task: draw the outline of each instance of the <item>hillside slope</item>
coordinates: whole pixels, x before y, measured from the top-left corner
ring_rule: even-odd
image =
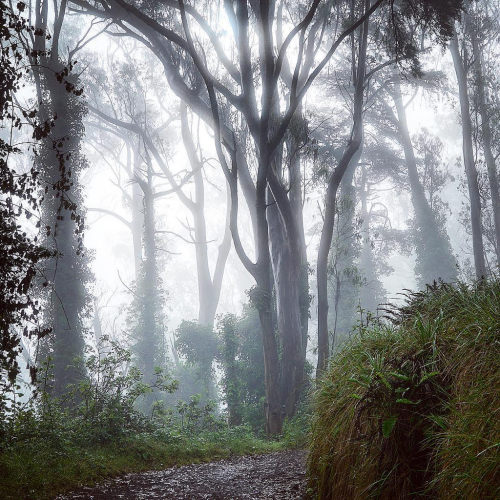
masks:
[[[312,486],[320,498],[365,498],[400,499],[412,497],[449,499],[454,498],[500,498],[500,414],[499,409],[500,369],[500,282],[494,282],[472,285],[436,285],[423,293],[409,294],[407,305],[387,312],[392,320],[360,328],[358,332],[331,361],[330,366],[316,393],[308,469]]]

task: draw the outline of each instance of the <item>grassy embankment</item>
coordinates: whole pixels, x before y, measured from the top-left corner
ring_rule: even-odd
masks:
[[[361,329],[331,361],[329,369],[315,395],[314,414],[309,457],[309,471],[312,487],[321,499],[380,498],[384,499],[413,498],[453,499],[478,498],[500,498],[500,281],[474,285],[440,286],[421,294],[412,294],[406,306],[393,311],[391,324],[375,324]]]

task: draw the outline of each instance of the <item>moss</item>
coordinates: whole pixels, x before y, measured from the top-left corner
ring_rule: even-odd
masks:
[[[472,286],[437,285],[424,293],[410,294],[406,306],[390,311],[391,324],[378,323],[360,330],[331,361],[329,368],[316,391],[308,468],[312,487],[320,498],[406,498],[417,496],[428,498],[498,498],[500,494],[499,458],[500,436],[498,393],[500,389],[500,283],[496,281]]]

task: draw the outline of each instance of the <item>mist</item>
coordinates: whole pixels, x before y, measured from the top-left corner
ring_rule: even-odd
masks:
[[[498,391],[487,397],[481,423],[482,434],[470,446],[477,457],[464,464],[450,452],[458,420],[451,408],[471,399],[461,373],[498,388],[500,221],[499,158],[499,6],[497,0],[211,1],[54,0],[12,4],[1,0],[2,89],[0,94],[1,232],[0,468],[8,472],[0,493],[7,498],[49,498],[118,473],[165,469],[141,483],[141,477],[58,498],[137,498],[307,498],[359,498],[369,490],[377,497],[410,498],[416,491],[431,498],[454,498],[461,471],[471,468],[485,479],[462,485],[470,495],[485,498],[498,486],[498,427],[484,420],[498,408]],[[195,486],[189,464],[170,479],[168,466],[233,457],[221,464],[221,482],[202,468]],[[354,450],[365,439],[381,452],[364,458]],[[249,471],[246,480],[223,486],[237,467]],[[19,477],[30,462],[38,464],[30,482]],[[283,471],[260,483],[262,474],[276,466]],[[253,453],[262,454],[254,466],[246,462]],[[56,457],[68,456],[64,473]],[[39,464],[57,463],[50,474]],[[3,460],[14,449],[17,462]],[[86,453],[79,471],[72,466]]]

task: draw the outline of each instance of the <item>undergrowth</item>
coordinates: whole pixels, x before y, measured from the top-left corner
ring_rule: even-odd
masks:
[[[84,360],[88,376],[78,384],[71,387],[63,397],[55,398],[42,389],[27,400],[20,393],[20,386],[14,386],[11,391],[0,392],[0,499],[46,499],[79,486],[92,484],[107,477],[128,472],[164,468],[175,465],[220,459],[230,456],[275,451],[284,447],[283,442],[259,440],[249,425],[229,426],[226,417],[212,401],[202,401],[199,395],[192,396],[188,401],[178,401],[175,406],[166,405],[163,395],[175,390],[177,384],[158,368],[154,384],[144,384],[140,371],[126,366],[131,354],[116,343],[106,341],[104,345]],[[141,403],[153,394],[156,399],[147,413],[140,411]]]
[[[281,443],[256,439],[245,427],[215,432],[202,432],[195,436],[181,435],[167,439],[165,435],[143,433],[105,444],[84,445],[69,442],[62,445],[41,441],[19,444],[0,454],[0,498],[9,499],[39,499],[52,498],[59,493],[73,489],[81,485],[91,485],[105,478],[125,473],[165,468],[171,466],[221,459],[234,455],[243,455],[275,451],[281,448]]]
[[[439,284],[428,288],[426,292],[410,293],[404,307],[387,309],[388,320],[362,327],[333,359],[315,394],[314,410],[308,467],[312,488],[320,499],[369,498],[393,499],[414,498],[500,498],[500,421],[499,406],[500,374],[500,281],[493,281],[472,286]]]

